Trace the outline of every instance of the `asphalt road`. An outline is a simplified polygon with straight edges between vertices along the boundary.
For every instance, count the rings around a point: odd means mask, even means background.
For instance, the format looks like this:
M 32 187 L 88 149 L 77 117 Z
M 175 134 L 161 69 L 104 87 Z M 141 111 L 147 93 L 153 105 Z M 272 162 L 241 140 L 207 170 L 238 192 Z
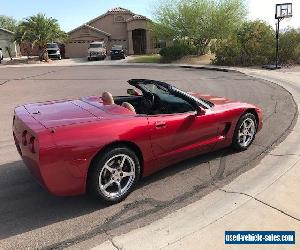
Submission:
M 243 172 L 255 166 L 263 156 L 267 152 L 287 135 L 292 127 L 296 112 L 296 107 L 290 94 L 280 87 L 271 83 L 246 76 L 240 73 L 193 69 L 166 67 L 161 68 L 157 67 L 131 66 L 92 66 L 56 67 L 0 68 L 0 211 L 0 249 L 16 249 L 59 248 L 83 249 L 101 243 L 110 237 L 147 224 L 179 208 L 199 199 L 209 192 L 228 182 Z M 11 125 L 14 107 L 24 103 L 99 94 L 105 89 L 116 95 L 125 94 L 128 87 L 126 80 L 132 78 L 151 78 L 173 83 L 184 90 L 213 94 L 256 104 L 264 110 L 264 128 L 258 135 L 253 145 L 246 151 L 238 153 L 230 149 L 226 149 L 191 159 L 170 167 L 143 180 L 134 192 L 122 203 L 107 207 L 85 196 L 71 197 L 55 197 L 49 194 L 35 182 L 20 159 L 14 147 L 11 132 Z

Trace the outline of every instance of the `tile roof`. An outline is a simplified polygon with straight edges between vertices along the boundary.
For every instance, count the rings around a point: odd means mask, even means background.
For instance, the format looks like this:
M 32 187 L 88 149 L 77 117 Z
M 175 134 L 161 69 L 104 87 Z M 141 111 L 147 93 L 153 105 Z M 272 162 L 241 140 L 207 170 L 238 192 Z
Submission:
M 129 22 L 133 20 L 150 20 L 148 18 L 142 15 L 138 15 L 136 14 L 134 15 L 130 18 L 125 21 L 128 22 Z
M 114 8 L 113 8 L 106 12 L 109 12 L 107 13 L 116 12 L 131 13 L 133 13 L 129 10 L 121 7 L 116 7 Z
M 84 24 L 68 32 L 68 34 L 72 33 L 80 29 L 81 28 L 86 27 L 90 29 L 103 34 L 107 36 L 111 36 L 111 34 L 99 29 L 94 27 L 87 24 Z
M 68 32 L 69 33 L 71 33 L 77 30 L 82 27 L 82 26 L 87 25 L 91 27 L 92 27 L 94 22 L 106 16 L 107 15 L 118 13 L 127 13 L 132 15 L 133 16 L 126 20 L 126 22 L 129 22 L 133 20 L 151 20 L 146 17 L 141 15 L 136 14 L 129 10 L 121 7 L 116 7 L 109 10 L 105 13 L 89 21 L 83 25 L 80 26 Z M 102 31 L 102 33 L 106 33 L 106 32 Z M 107 33 L 108 34 L 106 35 L 111 35 L 109 34 Z
M 0 30 L 11 34 L 13 34 L 15 33 L 11 31 L 0 27 Z

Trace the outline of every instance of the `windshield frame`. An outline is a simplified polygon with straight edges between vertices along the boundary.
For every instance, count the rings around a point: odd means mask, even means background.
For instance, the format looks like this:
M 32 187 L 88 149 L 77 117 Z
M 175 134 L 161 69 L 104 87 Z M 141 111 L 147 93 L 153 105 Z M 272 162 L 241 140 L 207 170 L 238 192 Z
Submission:
M 123 50 L 123 46 L 121 45 L 113 45 L 111 49 L 112 50 Z
M 59 49 L 59 47 L 57 43 L 48 43 L 47 45 L 47 49 Z
M 89 49 L 95 49 L 104 48 L 104 44 L 102 43 L 93 43 L 89 45 Z

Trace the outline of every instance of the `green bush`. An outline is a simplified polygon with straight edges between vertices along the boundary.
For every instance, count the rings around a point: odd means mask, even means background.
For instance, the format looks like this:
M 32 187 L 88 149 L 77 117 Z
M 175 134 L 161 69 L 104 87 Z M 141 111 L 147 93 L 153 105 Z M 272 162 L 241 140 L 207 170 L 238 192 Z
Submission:
M 211 48 L 211 52 L 216 54 L 215 55 L 215 59 L 213 61 L 214 64 L 223 65 L 232 65 L 232 66 L 241 64 L 241 56 L 240 58 L 241 50 L 240 44 L 238 41 L 236 36 L 232 36 L 227 39 L 217 40 Z
M 290 29 L 283 33 L 280 33 L 279 38 L 279 62 L 284 64 L 289 63 L 295 62 L 299 63 L 300 55 L 300 31 L 295 29 Z
M 176 42 L 171 46 L 163 48 L 159 51 L 160 56 L 161 55 L 163 63 L 164 62 L 169 62 L 180 59 L 181 58 L 184 56 L 194 54 L 196 53 L 196 47 L 193 45 L 186 43 L 178 43 Z
M 216 57 L 213 61 L 214 64 L 227 65 L 244 65 L 242 66 L 259 65 L 269 63 L 274 60 L 275 48 L 275 36 L 274 31 L 272 27 L 261 21 L 251 21 L 243 23 L 241 27 L 236 30 L 229 38 L 217 41 L 212 52 L 215 53 Z
M 298 45 L 295 49 L 295 53 L 296 61 L 295 62 L 299 64 L 300 64 L 300 44 L 298 44 Z

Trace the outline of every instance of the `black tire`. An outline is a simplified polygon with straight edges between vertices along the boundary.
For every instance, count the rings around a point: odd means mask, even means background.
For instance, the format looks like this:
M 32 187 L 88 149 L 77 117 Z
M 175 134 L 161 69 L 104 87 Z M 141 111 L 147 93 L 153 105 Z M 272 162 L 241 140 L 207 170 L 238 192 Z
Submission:
M 100 154 L 96 157 L 91 166 L 88 177 L 87 184 L 87 190 L 89 194 L 98 199 L 104 203 L 111 205 L 119 202 L 125 199 L 132 191 L 136 185 L 139 180 L 141 171 L 140 163 L 138 158 L 136 154 L 130 149 L 121 145 L 120 147 L 111 148 Z M 116 197 L 111 197 L 105 194 L 105 191 L 102 191 L 99 184 L 99 180 L 100 174 L 105 173 L 102 171 L 107 171 L 104 167 L 105 163 L 106 163 L 114 157 L 116 157 L 119 155 L 125 155 L 129 157 L 134 162 L 135 174 L 131 182 L 130 186 L 126 192 L 121 195 L 115 196 Z M 108 187 L 117 189 L 117 183 L 113 183 L 113 184 Z M 113 175 L 108 170 L 107 174 L 111 175 L 108 182 L 112 181 Z M 121 182 L 124 180 L 125 183 L 127 177 L 121 177 Z M 127 178 L 130 180 L 130 177 Z
M 252 143 L 254 141 L 256 133 L 257 126 L 257 122 L 255 116 L 251 113 L 247 113 L 243 115 L 242 115 L 239 120 L 236 126 L 233 137 L 232 143 L 232 147 L 240 151 L 246 150 Z M 250 139 L 246 145 L 243 145 L 243 143 L 241 143 L 239 136 L 239 132 L 244 121 L 248 120 L 246 121 L 248 121 L 252 120 L 254 124 L 254 133 L 251 139 L 249 138 Z

